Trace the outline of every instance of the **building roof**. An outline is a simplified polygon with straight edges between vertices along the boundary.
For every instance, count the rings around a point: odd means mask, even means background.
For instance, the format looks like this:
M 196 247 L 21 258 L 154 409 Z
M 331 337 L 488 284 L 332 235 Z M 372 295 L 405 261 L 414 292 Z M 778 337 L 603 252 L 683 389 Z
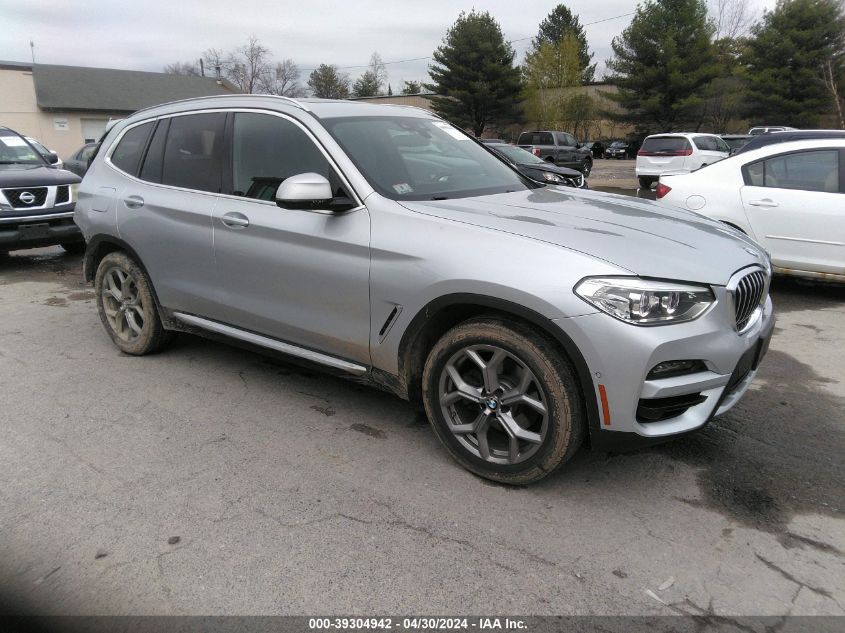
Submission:
M 48 110 L 75 110 L 117 112 L 130 112 L 160 103 L 203 96 L 237 94 L 238 90 L 228 81 L 209 77 L 199 77 L 140 71 L 56 65 L 36 64 L 31 65 L 38 107 Z

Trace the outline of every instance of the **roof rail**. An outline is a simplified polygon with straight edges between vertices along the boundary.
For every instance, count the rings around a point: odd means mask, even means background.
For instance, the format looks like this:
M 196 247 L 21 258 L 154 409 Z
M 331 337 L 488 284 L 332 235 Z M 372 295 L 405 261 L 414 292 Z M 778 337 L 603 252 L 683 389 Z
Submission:
M 199 97 L 195 97 L 171 101 L 142 108 L 134 112 L 134 114 L 167 105 L 172 105 L 181 103 L 199 101 L 217 99 L 226 99 L 251 96 L 280 99 L 293 106 L 310 113 L 312 111 L 303 104 L 295 99 L 288 97 L 277 95 L 251 94 L 236 93 L 238 94 L 216 95 L 210 95 Z

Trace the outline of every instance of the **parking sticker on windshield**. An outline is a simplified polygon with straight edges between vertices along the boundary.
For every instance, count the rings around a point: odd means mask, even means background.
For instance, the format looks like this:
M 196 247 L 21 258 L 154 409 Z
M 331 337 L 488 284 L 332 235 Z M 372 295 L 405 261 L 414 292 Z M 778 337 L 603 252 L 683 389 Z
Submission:
M 21 138 L 13 136 L 0 136 L 0 141 L 4 144 L 9 147 L 26 147 L 26 142 Z
M 413 188 L 408 184 L 406 183 L 394 184 L 393 187 L 397 194 L 405 194 L 413 192 Z
M 463 134 L 458 130 L 449 124 L 444 122 L 438 121 L 433 121 L 432 124 L 441 129 L 448 134 L 454 138 L 458 140 L 469 140 L 469 137 Z

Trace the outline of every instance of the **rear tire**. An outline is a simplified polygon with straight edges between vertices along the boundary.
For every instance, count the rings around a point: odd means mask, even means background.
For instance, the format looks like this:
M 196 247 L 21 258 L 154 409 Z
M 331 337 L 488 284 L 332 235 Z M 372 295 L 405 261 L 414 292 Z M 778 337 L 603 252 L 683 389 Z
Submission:
M 641 188 L 647 189 L 651 189 L 652 184 L 657 180 L 650 177 L 638 177 L 639 184 Z
M 484 478 L 508 484 L 529 484 L 544 478 L 572 457 L 579 447 L 585 434 L 585 414 L 574 371 L 566 360 L 555 352 L 554 342 L 526 326 L 492 317 L 471 319 L 451 329 L 434 346 L 427 357 L 422 378 L 423 400 L 428 417 L 438 438 L 457 462 L 466 469 Z
M 172 337 L 172 333 L 164 329 L 154 300 L 151 282 L 141 267 L 131 258 L 123 252 L 116 251 L 107 254 L 100 262 L 95 277 L 95 289 L 98 312 L 105 328 L 114 343 L 122 352 L 132 355 L 143 355 L 156 352 L 166 345 Z

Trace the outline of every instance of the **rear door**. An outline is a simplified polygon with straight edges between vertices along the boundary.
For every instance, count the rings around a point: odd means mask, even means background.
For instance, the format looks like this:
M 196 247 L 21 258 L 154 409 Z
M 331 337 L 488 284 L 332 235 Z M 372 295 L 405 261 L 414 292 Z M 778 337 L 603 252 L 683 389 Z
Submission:
M 225 113 L 214 112 L 173 116 L 157 121 L 141 166 L 137 170 L 137 163 L 127 163 L 123 170 L 131 174 L 134 164 L 138 176 L 124 179 L 123 187 L 116 192 L 118 226 L 121 237 L 136 251 L 151 277 L 161 304 L 168 308 L 201 315 L 211 315 L 217 308 L 217 292 L 212 235 L 212 212 L 217 201 L 222 181 L 222 167 L 225 121 Z M 121 141 L 108 159 L 112 164 L 120 162 Z
M 698 149 L 698 155 L 693 157 L 693 164 L 687 166 L 692 170 L 717 162 L 726 158 L 730 155 L 730 148 L 724 140 L 714 135 L 695 135 L 692 140 Z
M 845 266 L 845 194 L 842 189 L 845 178 L 845 150 L 838 148 L 828 148 L 785 153 L 743 166 L 744 185 L 741 192 L 744 209 L 757 239 L 769 252 L 775 266 L 806 271 L 841 274 Z
M 334 163 L 301 124 L 278 113 L 234 112 L 231 127 L 231 170 L 227 170 L 226 192 L 214 211 L 213 228 L 219 287 L 227 302 L 216 318 L 234 326 L 369 366 L 369 317 L 370 220 L 368 210 L 354 199 L 354 193 L 340 177 Z M 311 171 L 328 177 L 337 198 L 347 197 L 350 204 L 337 211 L 329 206 L 307 209 L 283 209 L 275 204 L 275 191 L 286 178 Z

